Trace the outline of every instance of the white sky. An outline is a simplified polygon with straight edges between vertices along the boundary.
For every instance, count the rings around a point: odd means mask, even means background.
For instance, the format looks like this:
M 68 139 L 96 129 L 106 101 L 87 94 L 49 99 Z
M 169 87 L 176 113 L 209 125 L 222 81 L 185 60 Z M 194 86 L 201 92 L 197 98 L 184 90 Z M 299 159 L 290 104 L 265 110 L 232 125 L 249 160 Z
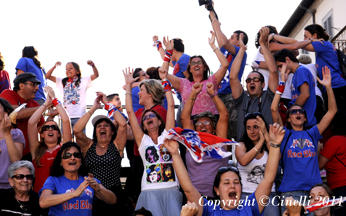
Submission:
M 47 71 L 58 61 L 62 61 L 62 67 L 57 68 L 52 75 L 65 77 L 65 64 L 70 61 L 76 62 L 81 66 L 82 76 L 91 75 L 92 71 L 91 67 L 86 64 L 87 60 L 93 60 L 100 73 L 99 77 L 88 90 L 87 104 L 92 104 L 96 91 L 102 91 L 107 94 L 119 93 L 124 104 L 123 77 L 121 70 L 129 66 L 133 68 L 140 67 L 145 70 L 149 67 L 162 65 L 162 61 L 156 48 L 152 47 L 152 35 L 158 35 L 160 39 L 168 35 L 170 39 L 177 37 L 183 39 L 185 46 L 185 53 L 192 55 L 198 54 L 204 57 L 212 71 L 216 71 L 220 65 L 208 42 L 212 28 L 208 16 L 209 12 L 203 7 L 199 7 L 198 0 L 115 0 L 111 1 L 101 0 L 97 1 L 83 0 L 40 1 L 36 0 L 29 1 L 21 0 L 17 1 L 1 1 L 1 28 L 0 51 L 4 57 L 5 63 L 5 70 L 9 72 L 12 84 L 15 77 L 15 67 L 22 54 L 22 49 L 26 46 L 33 46 L 38 50 L 40 62 Z M 236 30 L 244 30 L 249 36 L 247 64 L 251 64 L 256 50 L 254 43 L 257 32 L 263 25 L 274 25 L 279 32 L 302 0 L 214 0 L 217 13 L 224 33 L 228 37 Z M 250 68 L 246 68 L 244 74 L 250 71 Z M 49 85 L 56 86 L 49 81 Z

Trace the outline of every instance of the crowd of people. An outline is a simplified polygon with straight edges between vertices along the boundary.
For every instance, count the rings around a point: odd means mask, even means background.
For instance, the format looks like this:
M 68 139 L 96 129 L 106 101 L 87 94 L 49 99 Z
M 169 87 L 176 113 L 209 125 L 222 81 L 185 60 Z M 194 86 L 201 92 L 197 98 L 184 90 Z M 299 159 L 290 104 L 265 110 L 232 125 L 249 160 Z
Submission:
M 214 10 L 209 10 L 212 30 L 208 43 L 221 64 L 212 72 L 202 55 L 190 56 L 184 53 L 184 40 L 153 36 L 153 41 L 163 62 L 161 67 L 151 67 L 146 70 L 127 68 L 123 70 L 126 116 L 118 93 L 107 95 L 99 90 L 90 109 L 86 111 L 86 93 L 92 82 L 100 76 L 94 61 L 86 61 L 94 73 L 90 76 L 82 76 L 79 65 L 73 61 L 66 64 L 66 78 L 52 76 L 54 69 L 62 62 L 58 62 L 47 72 L 43 69 L 36 49 L 32 46 L 25 47 L 16 67 L 16 75 L 12 89 L 8 74 L 4 69 L 4 58 L 0 55 L 1 83 L 0 88 L 0 215 L 99 215 L 104 214 L 145 216 L 238 215 L 301 215 L 305 212 L 309 215 L 346 215 L 345 203 L 309 212 L 307 206 L 346 196 L 346 131 L 342 126 L 346 118 L 346 81 L 342 75 L 334 46 L 328 41 L 329 37 L 319 24 L 306 25 L 303 40 L 299 41 L 279 35 L 274 26 L 261 27 L 255 41 L 258 51 L 243 86 L 240 81 L 243 75 L 246 62 L 248 37 L 244 31 L 237 30 L 227 39 Z M 130 172 L 127 177 L 125 188 L 121 184 L 121 163 L 125 150 L 130 162 Z M 196 159 L 197 148 L 202 144 L 202 136 L 210 137 L 209 150 L 219 152 L 220 157 L 204 152 Z M 237 163 L 230 163 L 229 153 L 232 147 L 218 143 L 217 139 L 237 141 L 234 152 Z M 314 65 L 309 55 L 299 55 L 298 48 L 317 53 Z M 173 131 L 182 131 L 187 134 L 183 140 L 169 138 Z M 93 134 L 87 134 L 85 128 L 90 119 L 93 126 Z M 102 104 L 106 114 L 93 116 Z M 59 102 L 54 89 L 60 90 L 64 99 Z M 56 89 L 46 85 L 47 78 L 56 84 Z M 174 94 L 180 103 L 175 114 Z M 324 182 L 321 177 L 322 168 L 328 173 Z M 54 121 L 57 115 L 60 122 Z

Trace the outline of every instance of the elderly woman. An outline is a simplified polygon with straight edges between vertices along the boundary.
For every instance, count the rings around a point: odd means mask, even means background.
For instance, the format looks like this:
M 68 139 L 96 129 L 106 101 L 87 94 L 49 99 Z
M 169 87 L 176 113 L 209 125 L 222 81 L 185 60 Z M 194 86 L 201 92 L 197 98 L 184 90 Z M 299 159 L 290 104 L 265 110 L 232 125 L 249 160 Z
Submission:
M 210 76 L 209 75 L 210 71 L 209 67 L 202 56 L 191 56 L 187 69 L 189 75 L 188 79 L 183 78 L 179 78 L 171 74 L 167 74 L 167 78 L 172 84 L 173 88 L 177 90 L 181 94 L 182 98 L 183 104 L 186 104 L 189 99 L 189 97 L 192 87 L 196 83 L 202 83 L 203 87 L 201 91 L 197 96 L 195 104 L 192 111 L 192 117 L 204 111 L 210 111 L 214 114 L 218 114 L 217 109 L 212 99 L 208 93 L 206 88 L 208 83 L 214 84 L 215 91 L 217 95 L 218 87 L 224 77 L 225 74 L 229 65 L 228 61 L 222 53 L 215 45 L 215 33 L 211 31 L 212 36 L 209 39 L 209 44 L 221 63 L 221 65 L 217 72 Z M 163 42 L 167 50 L 172 50 L 174 45 L 164 38 Z
M 163 216 L 161 215 L 172 216 L 179 215 L 182 202 L 182 195 L 179 190 L 179 184 L 174 173 L 169 174 L 172 178 L 163 178 L 163 170 L 172 164 L 172 159 L 164 153 L 163 153 L 164 149 L 161 150 L 162 154 L 160 154 L 160 148 L 166 135 L 168 134 L 168 130 L 174 127 L 175 123 L 174 106 L 174 102 L 169 83 L 166 81 L 162 82 L 167 84 L 164 90 L 161 85 L 161 91 L 165 91 L 168 105 L 167 118 L 165 122 L 163 118 L 156 110 L 152 109 L 145 110 L 141 117 L 141 125 L 138 122 L 132 106 L 132 97 L 128 94 L 131 90 L 131 84 L 135 81 L 130 70 L 125 70 L 124 73 L 126 85 L 126 110 L 128 114 L 134 137 L 145 169 L 142 175 L 141 190 L 142 190 L 137 201 L 136 209 L 143 207 L 151 211 L 154 216 Z M 148 100 L 153 97 L 148 94 L 147 90 L 142 82 L 140 85 L 144 88 L 140 94 L 140 100 Z M 163 63 L 163 67 L 159 70 L 167 70 L 168 68 L 169 60 Z M 153 80 L 151 81 L 158 82 L 157 80 Z
M 63 142 L 64 143 L 72 140 L 72 136 L 71 129 L 70 119 L 65 109 L 62 105 L 58 103 L 54 105 L 51 101 L 55 99 L 55 94 L 52 88 L 46 85 L 45 90 L 48 94 L 47 99 L 42 106 L 37 109 L 30 118 L 28 122 L 28 137 L 30 146 L 30 150 L 37 178 L 35 180 L 34 187 L 34 191 L 38 193 L 41 188 L 46 180 L 49 176 L 49 169 L 61 146 Z M 51 106 L 55 106 L 56 108 L 55 112 L 59 113 L 64 128 L 63 133 L 63 137 L 57 123 L 52 120 L 47 120 L 44 124 L 39 130 L 40 138 L 38 136 L 37 130 L 37 125 L 41 118 L 43 113 Z
M 94 211 L 99 213 L 112 211 L 116 211 L 123 215 L 128 215 L 131 210 L 133 210 L 130 205 L 129 201 L 121 186 L 120 177 L 121 163 L 124 153 L 124 149 L 126 142 L 126 121 L 122 114 L 115 108 L 112 116 L 118 125 L 118 130 L 116 130 L 115 126 L 108 116 L 98 115 L 91 120 L 94 127 L 93 135 L 92 139 L 88 138 L 83 131 L 92 114 L 100 107 L 101 100 L 106 105 L 105 108 L 109 108 L 109 112 L 113 109 L 111 105 L 107 104 L 107 97 L 102 93 L 98 93 L 93 105 L 89 111 L 76 123 L 73 129 L 77 142 L 80 146 L 88 169 L 96 178 L 100 180 L 105 187 L 113 192 L 117 196 L 118 200 L 117 205 L 109 205 L 101 201 L 97 200 L 94 206 Z
M 42 215 L 42 210 L 39 205 L 39 198 L 37 193 L 32 190 L 32 185 L 34 180 L 35 174 L 34 176 L 35 170 L 32 163 L 28 161 L 22 160 L 24 161 L 17 161 L 11 164 L 7 169 L 8 179 L 12 188 L 6 190 L 2 190 L 0 194 L 0 215 L 28 215 L 37 216 Z
M 209 133 L 223 138 L 227 138 L 228 120 L 229 114 L 224 104 L 215 92 L 214 84 L 210 83 L 207 83 L 206 90 L 215 105 L 220 116 L 218 122 L 214 115 L 209 111 L 202 112 L 195 116 L 193 123 L 190 119 L 193 107 L 197 97 L 203 89 L 203 83 L 195 83 L 192 87 L 189 99 L 184 106 L 181 116 L 182 125 L 184 129 L 190 129 L 196 131 Z M 215 176 L 219 167 L 227 166 L 228 162 L 228 158 L 216 159 L 205 155 L 201 163 L 196 162 L 188 152 L 185 156 L 187 169 L 192 183 L 201 194 L 211 197 L 213 197 L 213 192 L 212 188 Z M 206 169 L 210 172 L 205 172 Z
M 10 165 L 12 163 L 21 159 L 23 150 L 25 146 L 25 141 L 24 136 L 21 130 L 17 129 L 12 129 L 11 119 L 7 116 L 14 110 L 7 100 L 0 98 L 0 162 L 1 166 L 0 171 L 0 189 L 7 189 L 12 187 L 9 183 L 7 175 L 7 169 Z
M 81 149 L 77 143 L 71 142 L 67 142 L 62 146 L 54 160 L 50 172 L 51 176 L 46 181 L 43 187 L 40 191 L 40 198 L 39 203 L 42 208 L 46 208 L 50 207 L 49 215 L 92 215 L 93 200 L 96 198 L 104 201 L 110 204 L 114 204 L 117 199 L 114 194 L 114 193 L 104 187 L 98 179 L 94 178 L 92 174 L 88 174 L 82 155 Z

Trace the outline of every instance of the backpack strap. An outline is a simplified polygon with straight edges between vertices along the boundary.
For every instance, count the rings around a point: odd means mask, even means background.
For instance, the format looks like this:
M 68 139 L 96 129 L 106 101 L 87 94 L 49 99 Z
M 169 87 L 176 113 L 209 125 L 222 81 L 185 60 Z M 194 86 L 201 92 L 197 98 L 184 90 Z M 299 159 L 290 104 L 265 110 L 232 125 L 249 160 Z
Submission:
M 346 167 L 346 166 L 335 154 L 335 158 L 342 164 Z

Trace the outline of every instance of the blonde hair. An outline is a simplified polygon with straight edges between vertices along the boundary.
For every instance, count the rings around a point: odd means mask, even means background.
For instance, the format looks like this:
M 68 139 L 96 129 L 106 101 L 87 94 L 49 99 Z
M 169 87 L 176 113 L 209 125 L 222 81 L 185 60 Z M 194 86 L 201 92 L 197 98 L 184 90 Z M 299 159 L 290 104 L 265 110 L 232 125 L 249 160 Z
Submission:
M 151 79 L 147 79 L 149 80 L 144 80 L 139 84 L 139 88 L 141 88 L 142 85 L 144 85 L 149 95 L 150 94 L 152 96 L 154 103 L 159 104 L 161 105 L 163 101 L 165 93 L 164 89 L 162 86 L 161 82 L 157 80 Z

